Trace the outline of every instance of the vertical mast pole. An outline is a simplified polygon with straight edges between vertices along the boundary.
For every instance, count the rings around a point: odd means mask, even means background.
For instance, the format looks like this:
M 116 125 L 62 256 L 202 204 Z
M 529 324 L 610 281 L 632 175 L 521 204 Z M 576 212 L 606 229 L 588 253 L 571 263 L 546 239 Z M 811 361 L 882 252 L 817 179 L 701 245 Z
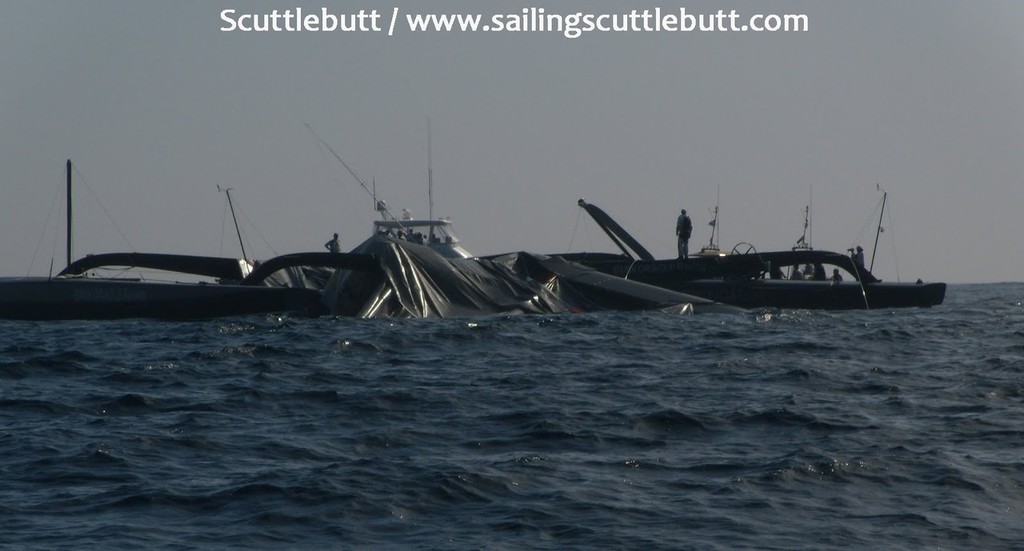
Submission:
M 66 258 L 68 267 L 72 263 L 73 247 L 72 237 L 73 233 L 72 225 L 73 221 L 72 192 L 72 161 L 68 159 L 66 165 L 67 220 L 66 221 Z
M 242 254 L 243 260 L 248 260 L 244 245 L 233 206 L 233 202 L 230 194 L 231 188 L 227 188 L 225 191 L 229 203 L 229 207 L 231 211 L 233 220 L 236 230 L 236 234 L 238 238 Z
M 429 117 L 427 121 L 428 139 L 427 147 L 428 161 L 428 205 L 429 209 L 428 216 L 430 220 L 433 220 L 432 209 L 433 209 L 432 190 L 433 185 L 432 172 L 432 161 L 431 138 L 431 127 L 430 120 Z
M 883 191 L 883 198 L 880 212 L 878 225 L 876 231 L 876 235 L 873 248 L 872 255 L 871 264 L 868 271 L 873 271 L 873 266 L 875 258 L 879 236 L 882 230 L 882 223 L 887 196 L 887 191 Z

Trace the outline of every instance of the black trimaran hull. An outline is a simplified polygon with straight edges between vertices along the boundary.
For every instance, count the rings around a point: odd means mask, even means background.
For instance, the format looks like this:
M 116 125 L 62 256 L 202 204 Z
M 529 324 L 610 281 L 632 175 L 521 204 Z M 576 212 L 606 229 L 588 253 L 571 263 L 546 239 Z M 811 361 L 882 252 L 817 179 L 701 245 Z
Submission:
M 246 277 L 236 280 L 242 272 L 234 259 L 131 253 L 101 254 L 74 262 L 58 278 L 0 278 L 0 319 L 46 320 L 140 318 L 193 319 L 275 312 L 293 312 L 363 317 L 441 317 L 520 313 L 544 314 L 614 310 L 656 310 L 676 312 L 735 312 L 739 309 L 658 287 L 616 277 L 561 259 L 523 253 L 512 253 L 486 259 L 453 259 L 443 257 L 428 247 L 384 236 L 373 236 L 351 254 L 303 253 L 282 256 L 263 262 Z M 111 265 L 155 268 L 233 280 L 232 284 L 172 283 L 79 277 L 73 275 Z M 275 274 L 294 268 L 308 268 L 327 273 L 325 288 L 265 287 Z
M 308 289 L 189 283 L 160 283 L 112 279 L 72 279 L 19 278 L 0 280 L 0 319 L 38 320 L 146 318 L 169 319 L 195 319 L 271 312 L 301 312 L 317 313 L 319 306 L 320 292 Z
M 272 285 L 267 279 L 276 271 L 299 266 L 311 266 L 357 270 L 378 270 L 376 260 L 365 255 L 316 253 L 301 253 L 277 257 L 265 262 L 247 275 L 242 271 L 242 263 L 238 259 L 184 255 L 143 253 L 114 253 L 91 255 L 72 262 L 72 162 L 67 160 L 67 267 L 56 277 L 0 278 L 0 319 L 40 320 L 142 318 L 189 319 L 276 312 L 324 313 L 325 309 L 320 289 Z M 218 283 L 180 283 L 111 278 L 83 277 L 90 270 L 113 267 L 145 269 L 217 279 Z
M 946 287 L 945 283 L 916 284 L 879 282 L 872 283 L 846 282 L 834 283 L 826 281 L 751 280 L 735 281 L 713 280 L 694 280 L 677 283 L 673 288 L 678 291 L 725 303 L 747 308 L 777 308 L 843 310 L 854 309 L 879 309 L 934 306 L 943 303 Z
M 319 289 L 264 286 L 265 279 L 274 272 L 296 266 L 310 266 L 370 271 L 378 269 L 377 260 L 368 255 L 319 253 L 301 253 L 279 256 L 262 263 L 244 278 L 238 259 L 182 255 L 143 253 L 112 253 L 88 256 L 73 262 L 56 277 L 0 278 L 0 319 L 41 320 L 142 318 L 173 319 L 195 319 L 263 313 L 299 313 L 313 315 L 326 313 Z M 158 270 L 216 278 L 232 283 L 174 283 L 112 278 L 75 277 L 93 269 L 115 266 Z

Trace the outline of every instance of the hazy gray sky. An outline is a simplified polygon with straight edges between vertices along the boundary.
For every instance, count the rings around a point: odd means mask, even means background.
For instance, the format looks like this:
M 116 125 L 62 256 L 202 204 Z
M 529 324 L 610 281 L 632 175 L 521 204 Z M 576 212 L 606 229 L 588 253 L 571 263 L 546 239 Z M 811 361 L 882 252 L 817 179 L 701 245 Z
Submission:
M 674 255 L 674 217 L 686 207 L 696 224 L 691 250 L 708 241 L 710 212 L 720 192 L 722 249 L 744 240 L 763 250 L 789 248 L 802 232 L 802 208 L 812 199 L 813 246 L 841 251 L 860 242 L 870 250 L 881 186 L 889 191 L 888 215 L 874 272 L 885 279 L 973 282 L 1024 281 L 1021 210 L 1024 198 L 1024 3 L 1016 0 L 651 2 L 434 2 L 0 1 L 0 275 L 47 274 L 52 256 L 63 266 L 62 225 L 54 199 L 63 184 L 64 159 L 71 158 L 86 182 L 76 190 L 76 255 L 126 250 L 237 256 L 238 252 L 218 186 L 234 188 L 247 240 L 257 257 L 317 249 L 337 230 L 347 249 L 367 238 L 374 217 L 369 198 L 303 125 L 310 124 L 395 209 L 427 215 L 427 119 L 431 119 L 435 215 L 452 217 L 465 246 L 475 253 L 611 250 L 609 242 L 575 206 L 580 196 L 604 208 L 660 258 Z M 701 13 L 734 8 L 744 17 L 757 13 L 806 13 L 811 27 L 807 33 L 590 33 L 572 41 L 556 33 L 387 33 L 222 33 L 221 9 L 260 12 L 298 7 L 339 13 L 367 9 L 410 12 L 514 13 L 533 5 L 554 12 L 616 12 L 657 7 Z

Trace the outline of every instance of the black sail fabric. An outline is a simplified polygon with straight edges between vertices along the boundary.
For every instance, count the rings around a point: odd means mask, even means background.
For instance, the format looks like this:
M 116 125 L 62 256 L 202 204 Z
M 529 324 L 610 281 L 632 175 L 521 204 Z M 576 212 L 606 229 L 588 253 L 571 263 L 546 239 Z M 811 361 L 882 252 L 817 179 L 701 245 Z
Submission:
M 338 269 L 325 287 L 325 301 L 330 312 L 335 315 L 362 317 L 452 317 L 510 313 L 544 314 L 614 310 L 668 310 L 688 313 L 694 311 L 736 312 L 740 310 L 695 297 L 603 274 L 591 269 L 556 258 L 520 252 L 485 258 L 446 258 L 429 247 L 388 236 L 374 235 L 356 248 L 352 253 L 375 256 L 379 262 L 379 270 Z

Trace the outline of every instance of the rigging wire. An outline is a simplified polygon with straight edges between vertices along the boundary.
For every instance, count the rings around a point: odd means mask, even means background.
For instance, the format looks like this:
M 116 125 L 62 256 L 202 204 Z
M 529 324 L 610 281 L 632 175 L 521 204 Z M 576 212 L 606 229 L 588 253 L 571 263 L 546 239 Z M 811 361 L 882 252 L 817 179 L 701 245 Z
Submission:
M 30 275 L 39 251 L 42 242 L 45 236 L 46 231 L 49 226 L 49 221 L 53 213 L 54 207 L 58 202 L 58 199 L 65 184 L 62 182 L 56 189 L 53 199 L 51 201 L 50 206 L 42 230 L 39 234 L 35 248 L 26 273 L 26 278 Z M 54 257 L 52 255 L 51 260 L 51 264 Z M 55 249 L 53 254 L 55 255 Z
M 892 222 L 892 200 L 889 200 L 890 209 L 888 209 L 886 226 L 884 226 L 888 231 L 893 253 L 893 257 L 895 272 L 896 272 L 897 282 L 901 282 L 898 263 L 898 256 L 896 250 L 896 243 L 893 223 Z
M 260 231 L 256 224 L 249 219 L 244 210 L 238 203 L 237 199 L 232 199 L 225 193 L 226 198 L 222 214 L 222 228 L 220 236 L 220 243 L 218 255 L 223 257 L 224 251 L 224 239 L 226 224 L 227 212 L 234 202 L 234 211 L 241 215 L 243 219 L 257 234 L 274 256 L 279 255 L 273 247 Z M 252 250 L 251 243 L 239 225 L 238 229 L 240 244 L 244 258 L 245 252 L 245 245 L 249 245 L 250 250 Z M 218 191 L 223 191 L 227 192 L 234 188 L 221 188 L 218 184 Z
M 56 257 L 59 238 L 60 236 L 60 232 L 56 231 L 54 233 L 51 255 L 50 269 L 48 273 L 48 277 L 52 277 L 53 265 L 54 261 Z M 65 212 L 65 206 L 62 201 L 58 210 L 58 218 Z
M 577 208 L 577 215 L 576 219 L 571 236 L 570 237 L 569 243 L 566 249 L 566 253 L 571 252 L 574 240 L 580 221 L 581 214 L 582 208 Z
M 584 235 L 586 239 L 586 245 L 587 249 L 593 250 L 594 247 L 593 242 L 593 238 L 590 233 L 590 228 L 592 227 L 590 222 L 585 221 L 583 225 L 583 229 Z
M 877 220 L 877 215 L 883 201 L 880 199 L 875 208 L 866 220 L 864 225 L 856 236 L 851 246 L 855 246 L 859 243 L 861 243 L 870 225 Z
M 257 226 L 249 219 L 242 208 L 239 206 L 236 208 L 241 215 L 244 220 L 248 223 L 261 239 L 274 256 L 277 256 L 278 254 L 275 249 L 271 246 L 269 242 L 263 235 L 259 230 Z
M 879 210 L 886 198 L 885 196 L 877 203 L 875 208 L 869 216 L 854 241 L 853 246 L 861 242 L 871 223 L 881 224 L 880 216 L 884 217 L 886 223 L 881 225 L 881 233 L 888 233 L 889 240 L 891 245 L 894 265 L 897 281 L 901 281 L 898 262 L 898 255 L 896 249 L 896 245 L 894 229 L 892 218 L 892 199 L 888 200 L 890 208 L 885 212 L 880 214 Z
M 220 240 L 218 252 L 218 256 L 223 256 L 224 246 L 224 238 L 226 226 L 226 221 L 228 209 L 228 204 L 225 200 L 222 212 L 222 228 L 220 234 Z
M 92 189 L 82 173 L 78 170 L 77 165 L 72 164 L 72 169 L 86 189 L 98 204 L 105 215 L 113 225 L 115 229 L 121 236 L 130 251 L 134 251 L 135 249 L 130 242 L 125 234 L 117 224 L 116 222 L 99 198 Z

